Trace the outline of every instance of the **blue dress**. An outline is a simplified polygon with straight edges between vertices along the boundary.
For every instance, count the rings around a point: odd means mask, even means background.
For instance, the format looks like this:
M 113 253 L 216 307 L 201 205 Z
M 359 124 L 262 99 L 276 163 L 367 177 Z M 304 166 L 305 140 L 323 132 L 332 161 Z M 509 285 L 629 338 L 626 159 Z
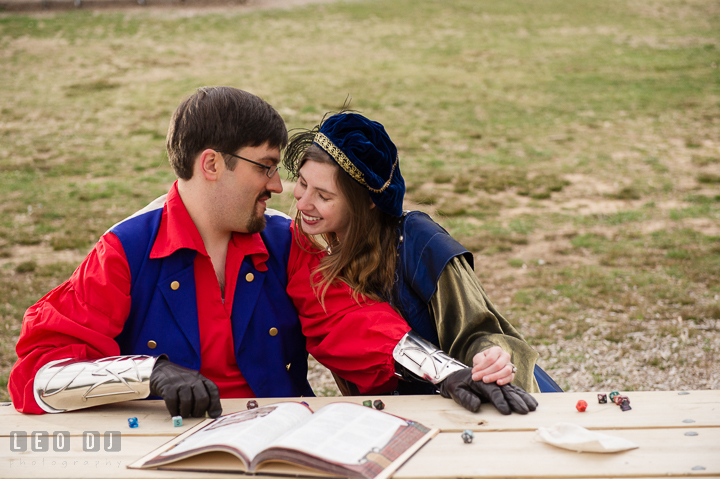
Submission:
M 396 269 L 396 279 L 391 301 L 412 328 L 419 334 L 465 364 L 471 365 L 473 355 L 494 345 L 498 345 L 511 354 L 513 363 L 517 365 L 519 370 L 514 382 L 530 391 L 539 389 L 540 392 L 563 392 L 545 371 L 535 364 L 537 354 L 507 320 L 495 309 L 472 271 L 474 262 L 472 254 L 427 215 L 417 211 L 405 212 L 398 225 L 398 263 Z M 400 394 L 427 393 L 433 389 L 425 385 L 414 383 L 401 383 L 399 390 Z

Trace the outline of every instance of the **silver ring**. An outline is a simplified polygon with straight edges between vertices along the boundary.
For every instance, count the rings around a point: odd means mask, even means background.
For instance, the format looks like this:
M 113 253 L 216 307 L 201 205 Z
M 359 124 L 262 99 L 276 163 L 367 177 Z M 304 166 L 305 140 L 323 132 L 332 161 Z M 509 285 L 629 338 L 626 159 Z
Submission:
M 517 367 L 512 363 L 510 362 L 505 365 L 507 366 L 511 366 L 512 370 L 512 372 L 514 375 L 517 371 Z

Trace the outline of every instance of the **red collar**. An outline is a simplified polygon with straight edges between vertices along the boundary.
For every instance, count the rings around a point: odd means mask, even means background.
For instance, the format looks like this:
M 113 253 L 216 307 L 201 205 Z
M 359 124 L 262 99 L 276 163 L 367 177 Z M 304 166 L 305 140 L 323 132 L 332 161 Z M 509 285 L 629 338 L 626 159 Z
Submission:
M 168 193 L 163 208 L 161 222 L 156 239 L 151 250 L 150 257 L 154 259 L 166 257 L 183 248 L 194 250 L 207 257 L 208 255 L 201 236 L 190 216 L 178 192 L 176 181 Z M 265 263 L 269 257 L 266 247 L 259 233 L 251 234 L 234 232 L 232 238 L 232 246 L 238 249 L 245 255 L 251 255 L 254 266 L 259 271 L 268 271 Z

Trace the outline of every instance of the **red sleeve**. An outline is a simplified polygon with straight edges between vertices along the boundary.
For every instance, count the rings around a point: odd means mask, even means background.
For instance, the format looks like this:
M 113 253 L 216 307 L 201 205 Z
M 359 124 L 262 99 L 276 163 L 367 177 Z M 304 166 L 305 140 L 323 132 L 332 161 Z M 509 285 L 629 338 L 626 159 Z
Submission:
M 375 394 L 394 390 L 398 379 L 394 376 L 395 364 L 392 353 L 395 346 L 410 328 L 400 315 L 386 303 L 376 303 L 360 299 L 360 304 L 352 298 L 352 289 L 339 281 L 328 289 L 324 299 L 324 309 L 316 296 L 310 281 L 310 273 L 318 266 L 322 253 L 318 251 L 306 252 L 293 240 L 288 268 L 289 279 L 287 291 L 294 303 L 299 315 L 303 332 L 307 339 L 307 351 L 322 364 L 342 378 L 355 383 L 362 394 Z
M 22 329 L 16 348 L 18 358 L 9 377 L 8 388 L 13 403 L 18 412 L 39 414 L 44 413 L 34 400 L 33 383 L 36 372 L 49 361 L 70 358 L 83 358 L 94 359 L 118 355 L 120 350 L 114 339 L 121 331 L 130 309 L 130 273 L 122 245 L 116 236 L 111 233 L 103 236 L 68 281 L 48 293 L 25 313 Z

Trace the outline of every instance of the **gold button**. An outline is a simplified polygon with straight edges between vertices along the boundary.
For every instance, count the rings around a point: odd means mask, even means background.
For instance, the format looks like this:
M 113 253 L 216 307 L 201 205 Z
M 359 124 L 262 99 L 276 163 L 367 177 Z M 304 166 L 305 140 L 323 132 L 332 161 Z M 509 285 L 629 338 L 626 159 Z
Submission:
M 178 281 L 173 281 L 170 286 L 172 290 L 176 290 L 179 289 L 180 285 Z
M 269 331 L 270 336 L 276 336 L 278 333 L 278 329 L 274 327 L 271 327 Z
M 254 280 L 254 276 L 253 273 L 248 273 L 245 278 L 247 282 L 252 282 Z
M 155 349 L 157 347 L 157 343 L 153 340 L 149 340 L 151 341 L 148 341 L 147 346 L 151 349 Z
M 289 370 L 291 366 L 291 363 L 288 363 L 286 366 L 286 370 L 290 371 Z

